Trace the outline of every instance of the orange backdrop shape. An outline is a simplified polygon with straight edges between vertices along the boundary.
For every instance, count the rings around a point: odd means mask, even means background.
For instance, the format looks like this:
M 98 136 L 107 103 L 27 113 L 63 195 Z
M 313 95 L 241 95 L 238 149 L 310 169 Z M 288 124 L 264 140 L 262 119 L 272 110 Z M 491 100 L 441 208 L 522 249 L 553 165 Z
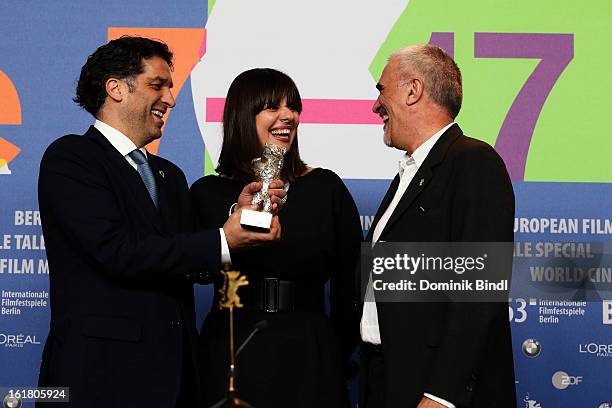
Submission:
M 0 70 L 0 124 L 8 124 L 19 125 L 22 123 L 21 108 L 19 97 L 16 89 L 9 77 Z
M 1 137 L 0 138 L 0 160 L 4 160 L 9 163 L 20 153 L 21 149 Z
M 109 41 L 125 35 L 140 36 L 160 40 L 166 43 L 174 55 L 173 66 L 174 64 L 173 79 L 173 95 L 177 98 L 183 85 L 189 76 L 194 66 L 200 59 L 199 51 L 205 36 L 205 29 L 201 28 L 137 28 L 109 27 L 108 32 L 108 39 Z M 159 140 L 156 140 L 146 146 L 149 151 L 156 154 L 159 147 Z M 163 120 L 167 123 L 170 111 L 168 111 Z
M 0 71 L 0 125 L 4 124 L 9 125 L 22 125 L 22 115 L 20 101 L 16 88 L 8 76 L 4 72 Z M 3 160 L 9 163 L 19 154 L 20 150 L 19 148 L 6 140 L 0 137 L 0 160 Z

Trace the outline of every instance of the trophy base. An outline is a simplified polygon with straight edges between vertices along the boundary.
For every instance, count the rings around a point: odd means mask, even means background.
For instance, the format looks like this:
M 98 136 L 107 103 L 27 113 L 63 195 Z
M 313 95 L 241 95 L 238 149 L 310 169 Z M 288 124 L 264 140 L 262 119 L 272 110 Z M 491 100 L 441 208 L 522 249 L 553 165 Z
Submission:
M 234 393 L 230 392 L 227 397 L 210 407 L 211 408 L 254 408 L 253 406 L 246 402 L 238 398 L 238 396 Z
M 272 214 L 267 212 L 257 211 L 247 209 L 243 209 L 241 215 L 240 223 L 243 228 L 254 231 L 261 232 L 269 232 L 272 220 Z

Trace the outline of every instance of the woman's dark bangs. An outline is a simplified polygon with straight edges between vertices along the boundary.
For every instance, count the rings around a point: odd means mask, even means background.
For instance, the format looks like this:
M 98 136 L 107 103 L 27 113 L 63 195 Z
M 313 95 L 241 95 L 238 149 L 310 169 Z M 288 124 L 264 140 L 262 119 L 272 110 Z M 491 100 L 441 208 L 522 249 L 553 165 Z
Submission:
M 298 91 L 295 87 L 296 86 L 292 86 L 289 90 L 286 96 L 287 96 L 287 106 L 292 109 L 298 112 L 299 113 L 301 113 L 302 109 L 302 101 Z
M 302 102 L 298 91 L 295 85 L 291 79 L 281 72 L 275 71 L 272 76 L 266 78 L 260 89 L 261 105 L 260 111 L 268 107 L 278 107 L 283 98 L 287 98 L 287 106 L 292 109 L 301 112 L 302 108 Z
M 282 77 L 278 78 L 276 89 L 276 93 L 280 95 L 279 102 L 282 98 L 286 97 L 287 101 L 287 106 L 292 109 L 296 111 L 301 112 L 302 108 L 302 102 L 299 93 L 295 84 L 285 73 L 281 73 Z

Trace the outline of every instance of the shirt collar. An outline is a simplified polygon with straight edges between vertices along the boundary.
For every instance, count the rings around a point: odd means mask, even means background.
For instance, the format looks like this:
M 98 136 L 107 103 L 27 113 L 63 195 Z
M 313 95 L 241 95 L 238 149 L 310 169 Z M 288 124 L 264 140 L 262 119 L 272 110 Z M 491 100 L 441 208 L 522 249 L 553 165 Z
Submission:
M 137 148 L 135 144 L 126 136 L 121 132 L 109 125 L 99 120 L 96 120 L 93 126 L 102 133 L 102 134 L 121 155 L 125 157 L 131 152 Z M 147 157 L 147 153 L 145 148 L 141 147 L 139 150 Z
M 411 166 L 416 164 L 414 158 L 408 155 L 409 154 L 404 154 L 404 155 L 399 161 L 399 173 L 400 177 L 402 177 L 405 170 Z
M 421 145 L 414 151 L 412 155 L 406 153 L 399 162 L 399 174 L 401 178 L 405 169 L 415 164 L 418 170 L 422 164 L 435 144 L 446 130 L 452 126 L 456 122 L 452 122 L 447 125 L 438 131 L 429 138 Z
M 456 122 L 452 122 L 447 125 L 438 131 L 434 134 L 421 145 L 413 152 L 412 157 L 416 163 L 419 168 L 425 160 L 431 150 L 435 144 L 446 130 L 452 126 Z

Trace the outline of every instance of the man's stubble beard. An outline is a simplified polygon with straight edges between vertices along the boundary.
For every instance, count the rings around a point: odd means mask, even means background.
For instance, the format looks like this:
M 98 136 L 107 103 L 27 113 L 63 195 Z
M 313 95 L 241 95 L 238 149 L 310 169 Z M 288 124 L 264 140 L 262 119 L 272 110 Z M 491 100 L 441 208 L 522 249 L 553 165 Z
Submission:
M 393 148 L 393 142 L 391 134 L 389 129 L 385 129 L 383 135 L 383 143 L 388 147 Z

